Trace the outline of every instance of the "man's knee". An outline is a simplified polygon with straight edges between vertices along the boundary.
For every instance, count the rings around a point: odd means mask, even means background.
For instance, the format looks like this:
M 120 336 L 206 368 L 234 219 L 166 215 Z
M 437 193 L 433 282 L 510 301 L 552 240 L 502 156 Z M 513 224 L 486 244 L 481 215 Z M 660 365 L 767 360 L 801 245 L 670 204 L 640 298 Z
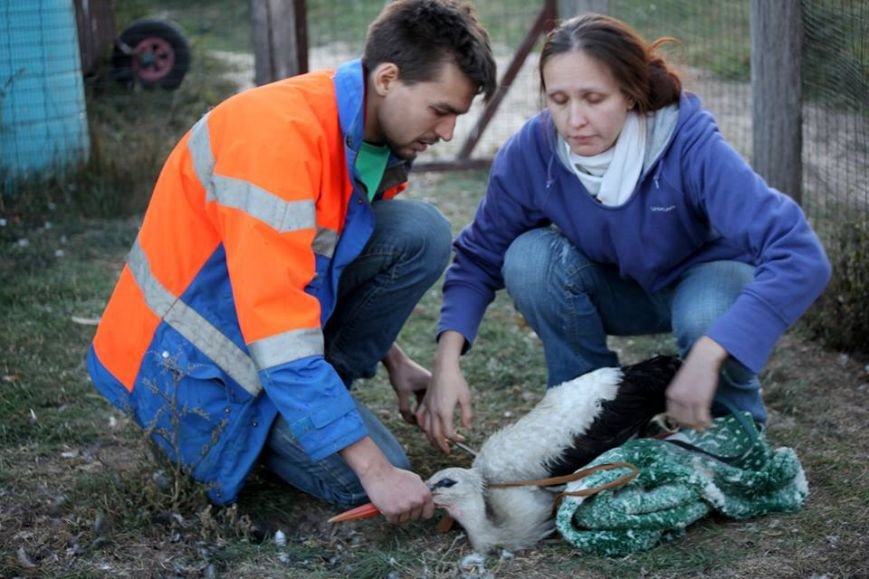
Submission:
M 428 203 L 416 202 L 417 212 L 416 220 L 419 226 L 421 244 L 420 251 L 420 257 L 430 264 L 432 270 L 438 272 L 438 276 L 445 270 L 451 256 L 452 234 L 450 224 L 438 209 Z
M 368 500 L 367 496 L 361 484 L 358 479 L 349 484 L 330 484 L 324 483 L 318 491 L 311 493 L 318 498 L 330 504 L 343 508 L 351 508 L 361 504 Z
M 391 237 L 391 243 L 402 250 L 412 260 L 414 264 L 436 273 L 435 278 L 439 277 L 448 264 L 451 251 L 452 235 L 449 223 L 439 210 L 430 204 L 415 200 L 394 200 L 374 204 L 375 214 L 378 224 L 384 224 L 385 233 Z

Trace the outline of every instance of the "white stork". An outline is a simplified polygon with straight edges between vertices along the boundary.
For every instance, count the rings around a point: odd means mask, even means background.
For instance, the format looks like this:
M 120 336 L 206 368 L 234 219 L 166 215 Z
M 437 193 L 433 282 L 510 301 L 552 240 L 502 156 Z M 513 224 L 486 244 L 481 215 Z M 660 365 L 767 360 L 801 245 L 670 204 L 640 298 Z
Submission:
M 539 479 L 573 473 L 602 453 L 621 444 L 644 429 L 655 416 L 666 411 L 665 391 L 681 364 L 676 357 L 660 356 L 637 364 L 621 368 L 602 368 L 549 389 L 542 400 L 524 417 L 490 436 L 479 451 L 470 469 L 448 468 L 436 473 L 426 482 L 432 490 L 435 505 L 444 509 L 463 526 L 475 551 L 484 554 L 497 545 L 513 550 L 532 546 L 554 530 L 552 511 L 555 494 L 543 488 L 531 486 L 492 488 L 490 484 L 519 480 Z

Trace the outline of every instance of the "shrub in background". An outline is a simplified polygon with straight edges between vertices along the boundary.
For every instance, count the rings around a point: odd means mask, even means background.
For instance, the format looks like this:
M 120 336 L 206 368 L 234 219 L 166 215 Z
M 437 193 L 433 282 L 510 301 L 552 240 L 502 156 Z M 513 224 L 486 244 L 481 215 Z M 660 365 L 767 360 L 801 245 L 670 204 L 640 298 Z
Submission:
M 837 228 L 826 245 L 833 269 L 832 279 L 827 289 L 804 317 L 804 326 L 813 337 L 829 348 L 850 353 L 869 354 L 869 219 L 842 222 Z

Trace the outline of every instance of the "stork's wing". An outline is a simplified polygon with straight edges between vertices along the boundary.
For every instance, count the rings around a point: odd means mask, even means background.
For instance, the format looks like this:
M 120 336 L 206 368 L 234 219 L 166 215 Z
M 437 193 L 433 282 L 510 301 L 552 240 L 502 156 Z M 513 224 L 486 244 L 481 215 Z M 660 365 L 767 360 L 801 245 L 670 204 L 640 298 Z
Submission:
M 583 433 L 576 436 L 573 442 L 557 460 L 547 465 L 551 476 L 559 476 L 571 473 L 583 467 L 605 451 L 619 446 L 640 432 L 652 418 L 666 410 L 665 392 L 682 363 L 678 358 L 671 356 L 660 356 L 623 368 L 623 375 L 616 397 L 602 404 L 602 410 L 590 427 Z

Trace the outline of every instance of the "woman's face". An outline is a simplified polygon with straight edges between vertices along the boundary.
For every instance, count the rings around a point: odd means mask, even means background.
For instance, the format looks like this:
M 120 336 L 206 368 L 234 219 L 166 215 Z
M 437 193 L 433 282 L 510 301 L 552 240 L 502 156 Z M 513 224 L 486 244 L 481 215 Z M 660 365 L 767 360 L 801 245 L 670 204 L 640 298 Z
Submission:
M 546 103 L 559 133 L 569 145 L 572 152 L 582 156 L 591 156 L 604 152 L 614 145 L 621 131 L 632 104 L 620 89 L 608 68 L 599 61 L 579 51 L 571 51 L 552 56 L 545 64 L 542 72 L 545 83 L 545 95 Z

